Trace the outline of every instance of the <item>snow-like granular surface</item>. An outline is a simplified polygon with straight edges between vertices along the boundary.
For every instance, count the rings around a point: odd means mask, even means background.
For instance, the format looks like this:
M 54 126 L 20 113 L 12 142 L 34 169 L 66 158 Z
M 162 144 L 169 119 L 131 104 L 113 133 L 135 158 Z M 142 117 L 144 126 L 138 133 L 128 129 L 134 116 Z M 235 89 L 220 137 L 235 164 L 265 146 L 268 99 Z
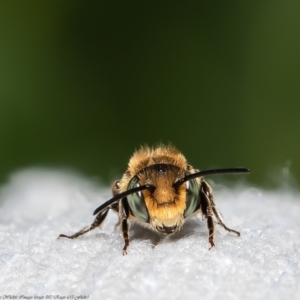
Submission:
M 17 296 L 15 299 L 38 296 L 45 299 L 50 295 L 64 297 L 87 299 L 255 299 L 300 299 L 300 204 L 299 193 L 287 190 L 269 192 L 250 187 L 229 188 L 218 184 L 213 185 L 216 203 L 223 215 L 228 226 L 242 232 L 239 238 L 217 225 L 215 237 L 216 247 L 209 251 L 206 223 L 197 218 L 191 219 L 179 234 L 158 242 L 155 234 L 138 226 L 132 226 L 130 232 L 131 241 L 127 256 L 122 255 L 123 240 L 118 228 L 114 229 L 118 217 L 111 211 L 102 229 L 97 229 L 75 240 L 57 239 L 59 233 L 72 234 L 93 221 L 92 211 L 110 197 L 110 188 L 98 186 L 87 179 L 75 175 L 57 171 L 28 170 L 14 174 L 8 183 L 2 186 L 0 197 L 0 297 Z

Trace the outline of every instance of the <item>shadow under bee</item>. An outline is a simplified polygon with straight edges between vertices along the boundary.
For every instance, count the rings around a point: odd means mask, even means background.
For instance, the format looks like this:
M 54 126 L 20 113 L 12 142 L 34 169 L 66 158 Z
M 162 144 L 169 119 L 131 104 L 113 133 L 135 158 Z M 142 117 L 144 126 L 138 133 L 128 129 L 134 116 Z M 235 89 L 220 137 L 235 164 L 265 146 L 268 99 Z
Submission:
M 130 227 L 130 233 L 132 240 L 150 240 L 151 243 L 154 249 L 158 244 L 165 242 L 163 241 L 169 239 L 175 241 L 188 236 L 195 234 L 199 235 L 199 228 L 204 228 L 205 230 L 205 223 L 201 224 L 203 223 L 198 219 L 191 219 L 186 221 L 181 230 L 176 232 L 172 235 L 162 236 L 150 229 L 141 225 L 142 224 L 136 223 L 132 223 Z M 205 233 L 203 230 L 203 234 L 205 237 Z

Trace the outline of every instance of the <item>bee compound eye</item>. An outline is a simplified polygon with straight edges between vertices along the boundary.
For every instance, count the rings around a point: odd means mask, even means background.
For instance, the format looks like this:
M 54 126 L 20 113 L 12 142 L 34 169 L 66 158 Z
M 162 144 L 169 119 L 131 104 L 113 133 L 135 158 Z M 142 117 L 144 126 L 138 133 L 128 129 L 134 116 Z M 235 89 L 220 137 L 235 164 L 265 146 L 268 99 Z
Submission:
M 139 219 L 140 221 L 148 223 L 149 221 L 149 216 L 145 203 L 142 191 L 138 191 L 127 196 L 127 201 L 131 211 L 133 215 Z M 127 190 L 140 186 L 138 179 L 134 177 L 129 183 L 128 185 L 128 189 Z
M 187 217 L 195 211 L 199 203 L 199 186 L 196 180 L 194 179 L 193 179 L 186 182 L 186 208 L 184 214 L 185 219 Z

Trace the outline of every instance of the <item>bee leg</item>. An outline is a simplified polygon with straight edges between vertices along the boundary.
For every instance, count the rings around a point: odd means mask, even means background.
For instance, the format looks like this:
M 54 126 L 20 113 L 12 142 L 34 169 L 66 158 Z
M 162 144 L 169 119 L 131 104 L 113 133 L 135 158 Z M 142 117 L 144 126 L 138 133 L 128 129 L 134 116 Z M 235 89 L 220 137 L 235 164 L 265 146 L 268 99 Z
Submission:
M 127 251 L 126 251 L 129 245 L 128 227 L 127 219 L 125 217 L 123 220 L 122 218 L 121 224 L 123 236 L 125 244 L 123 248 L 123 255 L 126 255 L 127 253 Z
M 209 250 L 215 246 L 214 241 L 214 229 L 213 210 L 213 204 L 210 199 L 207 193 L 206 192 L 205 187 L 203 187 L 203 183 L 204 181 L 203 179 L 202 184 L 200 191 L 200 205 L 203 216 L 207 219 L 207 224 L 209 231 L 209 235 L 208 240 L 210 244 L 211 248 L 210 246 Z
M 67 238 L 72 239 L 76 238 L 92 230 L 97 227 L 100 227 L 104 221 L 108 213 L 109 209 L 111 209 L 117 212 L 119 212 L 119 204 L 117 203 L 115 203 L 113 204 L 105 210 L 100 213 L 98 213 L 93 223 L 92 224 L 85 227 L 78 232 L 72 235 L 68 236 L 69 235 L 60 234 L 58 238 L 63 237 Z M 117 180 L 113 183 L 112 188 L 112 193 L 114 197 L 118 192 L 119 186 L 119 180 Z
M 123 255 L 126 255 L 127 253 L 127 249 L 129 245 L 128 225 L 128 222 L 127 222 L 129 214 L 129 208 L 127 202 L 125 202 L 125 199 L 127 198 L 123 198 L 119 203 L 119 209 L 120 223 L 124 241 L 125 243 L 123 249 Z
M 215 246 L 214 241 L 214 222 L 212 216 L 207 216 L 207 223 L 209 230 L 209 237 L 208 239 L 211 246 L 209 249 L 209 250 Z
M 212 210 L 217 220 L 219 225 L 223 226 L 224 229 L 230 232 L 237 234 L 237 236 L 240 236 L 240 232 L 239 232 L 228 227 L 227 227 L 221 214 L 217 209 L 213 200 L 213 195 L 212 190 L 208 183 L 207 182 L 203 180 L 202 182 L 202 186 L 204 190 L 208 196 L 212 205 Z
M 72 239 L 76 238 L 92 230 L 97 227 L 100 227 L 103 222 L 105 219 L 108 213 L 109 209 L 108 209 L 103 212 L 98 214 L 95 219 L 93 223 L 92 224 L 85 227 L 78 232 L 72 235 L 68 236 L 69 235 L 60 234 L 58 238 L 63 237 L 67 238 Z
M 240 236 L 240 232 L 237 231 L 226 226 L 226 224 L 225 224 L 223 219 L 219 211 L 214 207 L 213 206 L 213 210 L 214 214 L 216 217 L 218 221 L 218 224 L 223 226 L 224 229 L 230 232 L 233 232 L 234 233 L 238 236 Z

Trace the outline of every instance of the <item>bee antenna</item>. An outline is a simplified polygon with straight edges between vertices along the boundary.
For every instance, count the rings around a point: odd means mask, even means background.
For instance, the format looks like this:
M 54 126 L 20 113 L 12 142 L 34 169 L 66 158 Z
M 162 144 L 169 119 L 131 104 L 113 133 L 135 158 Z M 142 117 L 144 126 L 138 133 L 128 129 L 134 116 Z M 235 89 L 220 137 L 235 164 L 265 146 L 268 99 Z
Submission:
M 187 181 L 200 177 L 208 175 L 227 174 L 238 174 L 243 173 L 247 174 L 250 173 L 250 170 L 246 168 L 228 168 L 224 169 L 216 169 L 201 171 L 190 174 L 180 179 L 173 184 L 174 189 L 175 188 L 178 188 L 181 184 Z
M 93 215 L 95 215 L 102 211 L 106 209 L 114 203 L 118 202 L 121 199 L 129 195 L 146 189 L 151 190 L 155 189 L 153 185 L 145 184 L 147 185 L 138 186 L 128 190 L 122 193 L 116 195 L 101 205 L 94 211 Z

